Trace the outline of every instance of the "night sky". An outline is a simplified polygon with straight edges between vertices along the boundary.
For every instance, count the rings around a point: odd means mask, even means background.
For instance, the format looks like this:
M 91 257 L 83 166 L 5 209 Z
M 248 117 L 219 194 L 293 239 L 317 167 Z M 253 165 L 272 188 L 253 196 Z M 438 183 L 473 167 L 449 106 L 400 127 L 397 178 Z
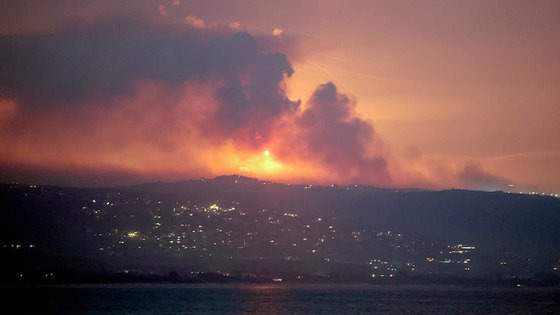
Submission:
M 92 186 L 175 180 L 233 174 L 290 183 L 365 184 L 388 187 L 495 189 L 560 193 L 560 1 L 186 1 L 116 1 L 3 1 L 0 5 L 0 182 L 11 182 Z

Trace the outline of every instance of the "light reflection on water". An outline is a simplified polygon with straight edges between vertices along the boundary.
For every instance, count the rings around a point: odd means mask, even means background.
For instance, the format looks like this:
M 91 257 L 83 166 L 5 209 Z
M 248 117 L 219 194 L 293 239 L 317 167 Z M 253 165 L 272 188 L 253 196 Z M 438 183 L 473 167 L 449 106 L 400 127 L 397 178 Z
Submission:
M 514 288 L 465 288 L 445 286 L 385 286 L 363 285 L 300 285 L 278 284 L 216 285 L 120 284 L 116 285 L 86 285 L 3 288 L 2 292 L 7 301 L 13 301 L 23 297 L 30 302 L 16 305 L 23 312 L 62 314 L 115 314 L 139 313 L 150 314 L 156 313 L 169 314 L 200 313 L 222 314 L 243 313 L 268 314 L 306 314 L 310 313 L 341 314 L 369 313 L 440 314 L 472 313 L 477 314 L 500 313 L 534 314 L 547 313 L 560 313 L 560 289 Z

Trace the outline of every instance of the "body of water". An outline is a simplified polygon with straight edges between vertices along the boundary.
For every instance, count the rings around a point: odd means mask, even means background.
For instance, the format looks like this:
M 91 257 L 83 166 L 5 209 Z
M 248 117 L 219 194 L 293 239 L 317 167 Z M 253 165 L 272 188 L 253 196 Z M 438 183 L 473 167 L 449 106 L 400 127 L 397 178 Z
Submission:
M 237 285 L 190 285 L 118 284 L 116 285 L 81 285 L 2 288 L 3 296 L 10 306 L 16 307 L 16 313 L 57 314 L 190 314 L 195 313 L 226 314 L 248 313 L 269 314 L 423 314 L 560 314 L 560 288 L 465 288 L 445 286 L 386 286 L 364 285 L 261 285 L 257 284 Z

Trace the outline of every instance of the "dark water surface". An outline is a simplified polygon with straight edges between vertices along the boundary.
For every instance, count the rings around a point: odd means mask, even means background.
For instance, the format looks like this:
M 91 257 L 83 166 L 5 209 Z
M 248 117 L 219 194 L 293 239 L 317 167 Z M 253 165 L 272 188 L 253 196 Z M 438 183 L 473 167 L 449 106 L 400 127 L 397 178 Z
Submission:
M 9 307 L 16 306 L 16 312 L 9 313 L 65 314 L 180 314 L 201 313 L 224 314 L 248 313 L 269 314 L 306 314 L 310 313 L 339 314 L 373 313 L 386 314 L 560 314 L 560 288 L 465 288 L 445 286 L 386 286 L 364 285 L 158 285 L 117 284 L 119 285 L 85 285 L 2 288 L 4 312 Z

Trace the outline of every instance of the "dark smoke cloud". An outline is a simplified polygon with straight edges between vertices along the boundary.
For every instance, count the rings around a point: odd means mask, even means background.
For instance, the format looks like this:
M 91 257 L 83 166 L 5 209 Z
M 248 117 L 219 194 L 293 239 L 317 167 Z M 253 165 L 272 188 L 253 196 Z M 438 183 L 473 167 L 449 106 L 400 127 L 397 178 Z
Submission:
M 298 104 L 289 100 L 279 88 L 279 83 L 294 72 L 284 54 L 260 53 L 255 39 L 247 33 L 237 33 L 198 31 L 186 28 L 182 30 L 159 27 L 129 19 L 112 19 L 95 22 L 91 25 L 76 25 L 52 34 L 36 36 L 0 36 L 0 96 L 15 99 L 28 108 L 35 110 L 48 107 L 70 107 L 85 103 L 108 104 L 115 98 L 130 96 L 135 93 L 134 87 L 137 82 L 155 81 L 172 86 L 177 86 L 190 79 L 214 80 L 224 82 L 218 94 L 222 103 L 217 114 L 219 124 L 229 129 L 257 122 L 261 122 L 296 109 Z
M 137 152 L 145 152 L 147 161 L 158 160 L 161 165 L 150 165 L 154 174 L 160 169 L 173 173 L 180 161 L 193 158 L 169 155 L 175 152 L 193 152 L 187 147 L 206 145 L 196 150 L 198 155 L 212 157 L 214 148 L 219 150 L 225 142 L 244 153 L 260 152 L 265 145 L 283 144 L 275 149 L 283 151 L 281 163 L 288 164 L 297 161 L 321 170 L 323 179 L 335 181 L 372 183 L 386 186 L 392 184 L 377 136 L 371 124 L 354 114 L 354 101 L 338 92 L 334 84 L 329 83 L 319 86 L 302 112 L 299 101 L 288 100 L 284 89 L 285 79 L 294 73 L 284 54 L 265 52 L 257 39 L 248 34 L 216 29 L 197 30 L 190 28 L 179 29 L 126 19 L 110 19 L 87 24 L 67 26 L 57 32 L 36 36 L 21 35 L 0 37 L 0 98 L 15 100 L 28 115 L 26 119 L 20 119 L 20 129 L 26 131 L 25 137 L 17 133 L 9 138 L 13 143 L 30 141 L 26 146 L 8 146 L 7 152 L 16 158 L 8 162 L 24 167 L 26 163 L 16 160 L 28 156 L 40 143 L 49 142 L 39 153 L 53 160 L 67 156 L 75 156 L 69 163 L 82 166 L 81 159 L 87 156 L 89 166 L 96 158 L 106 164 L 104 168 L 118 170 L 120 165 L 132 168 L 143 163 Z M 202 87 L 207 83 L 216 88 L 206 106 L 212 107 L 210 116 L 200 121 L 188 115 L 196 115 L 200 105 L 188 105 L 189 97 L 182 94 L 196 93 L 197 83 Z M 38 143 L 33 135 L 36 124 L 43 134 Z M 65 145 L 49 144 L 62 136 L 68 138 Z M 156 85 L 151 93 L 141 86 Z M 36 121 L 44 111 L 45 123 Z M 204 165 L 196 164 L 192 169 L 205 169 Z M 64 121 L 65 126 L 58 127 L 57 121 Z M 178 117 L 172 113 L 190 113 Z M 185 103 L 194 110 L 184 110 Z M 121 152 L 131 152 L 133 159 Z M 116 123 L 123 128 L 111 127 Z M 76 170 L 88 173 L 88 169 Z
M 336 86 L 331 82 L 318 86 L 308 103 L 308 107 L 296 121 L 304 143 L 313 154 L 321 157 L 322 161 L 338 172 L 342 172 L 347 178 L 368 182 L 374 182 L 386 185 L 390 185 L 390 178 L 387 168 L 387 161 L 377 152 L 371 152 L 371 149 L 380 149 L 376 142 L 376 135 L 372 124 L 356 116 L 353 111 L 355 103 L 345 95 L 338 93 Z

